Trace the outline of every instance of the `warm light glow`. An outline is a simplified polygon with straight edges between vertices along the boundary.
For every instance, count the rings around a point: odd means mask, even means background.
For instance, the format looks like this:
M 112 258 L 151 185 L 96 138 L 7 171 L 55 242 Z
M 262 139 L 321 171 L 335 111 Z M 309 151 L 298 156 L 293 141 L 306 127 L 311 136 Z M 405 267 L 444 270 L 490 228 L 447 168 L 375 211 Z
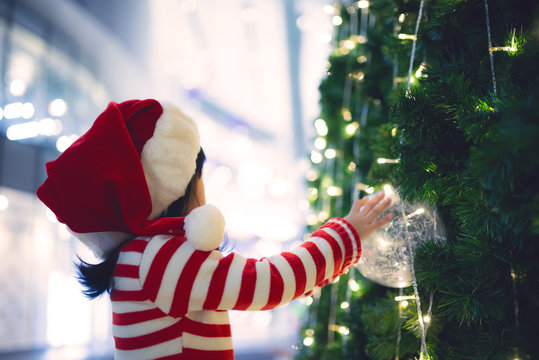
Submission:
M 424 323 L 428 323 L 432 320 L 431 319 L 429 315 L 425 315 L 424 317 L 423 315 L 423 321 Z
M 345 40 L 342 42 L 342 46 L 344 46 L 346 48 L 351 50 L 354 49 L 355 45 L 355 42 L 351 40 Z
M 8 139 L 13 141 L 18 140 L 34 137 L 39 135 L 39 129 L 38 124 L 35 120 L 30 122 L 22 123 L 20 124 L 12 125 L 7 128 L 6 135 Z
M 23 80 L 19 79 L 13 79 L 10 84 L 9 89 L 12 95 L 16 96 L 20 96 L 25 94 L 27 88 L 26 84 Z
M 374 192 L 374 188 L 372 187 L 368 187 L 365 191 L 369 194 L 375 193 Z
M 335 8 L 331 5 L 325 5 L 323 8 L 324 12 L 327 14 L 334 14 L 335 10 Z
M 358 63 L 365 63 L 367 61 L 367 57 L 364 55 L 362 55 L 357 58 Z
M 333 16 L 332 20 L 332 24 L 335 26 L 337 26 L 341 25 L 343 21 L 341 17 L 337 15 Z
M 359 284 L 355 281 L 355 280 L 351 279 L 348 281 L 348 285 L 353 292 L 358 291 L 360 288 Z
M 19 102 L 15 102 L 17 103 L 13 103 L 7 104 L 4 108 L 4 117 L 7 119 L 14 119 L 22 116 L 24 112 L 24 107 L 23 103 Z
M 342 191 L 343 192 L 341 188 L 336 186 L 331 186 L 327 188 L 327 194 L 330 196 L 338 196 L 342 195 Z
M 312 329 L 307 329 L 305 332 L 306 335 L 309 336 L 313 336 L 314 334 L 314 330 Z
M 29 102 L 27 102 L 23 104 L 22 111 L 22 117 L 25 119 L 29 119 L 33 117 L 35 113 L 35 109 L 33 104 Z
M 318 215 L 318 219 L 321 223 L 322 222 L 328 219 L 329 217 L 329 213 L 326 211 L 325 210 L 321 211 Z
M 348 165 L 347 169 L 351 172 L 355 171 L 357 167 L 357 166 L 354 162 L 350 162 Z
M 322 154 L 320 152 L 316 151 L 312 151 L 311 154 L 311 160 L 314 164 L 318 164 L 322 162 L 323 158 Z
M 326 122 L 322 119 L 317 119 L 314 124 L 317 131 L 318 135 L 322 136 L 326 136 L 328 132 L 328 128 Z
M 63 126 L 61 122 L 61 121 L 54 119 L 48 118 L 46 118 L 38 122 L 39 133 L 42 135 L 48 136 L 52 136 L 60 134 L 62 130 Z
M 398 20 L 400 23 L 404 22 L 405 16 L 404 12 L 403 14 L 402 12 L 399 16 Z
M 337 151 L 334 149 L 328 149 L 324 152 L 324 156 L 329 159 L 332 159 L 336 157 L 337 155 Z
M 350 307 L 350 306 L 349 302 L 345 301 L 344 301 L 340 304 L 340 308 L 342 309 L 346 309 Z
M 312 346 L 314 342 L 314 338 L 310 336 L 309 336 L 305 338 L 304 337 L 303 344 L 306 346 Z
M 314 169 L 309 169 L 306 174 L 306 177 L 308 181 L 314 181 L 319 178 L 320 174 L 318 170 Z
M 66 113 L 68 109 L 67 103 L 62 99 L 58 98 L 50 102 L 48 110 L 50 115 L 54 117 L 60 117 L 66 114 Z
M 364 0 L 360 0 L 359 2 L 358 0 L 357 6 L 358 4 L 358 8 L 368 8 L 369 6 L 369 1 Z
M 327 143 L 325 139 L 320 137 L 319 137 L 315 139 L 314 144 L 315 148 L 319 150 L 322 150 L 326 148 Z
M 345 121 L 349 121 L 352 120 L 352 115 L 349 109 L 343 108 L 341 111 L 342 116 Z
M 378 158 L 377 161 L 379 164 L 394 163 L 392 164 L 399 163 L 399 160 L 397 159 L 390 159 L 382 158 Z
M 398 38 L 402 40 L 417 40 L 417 36 L 416 35 L 404 34 L 400 33 L 402 34 L 398 34 Z
M 394 191 L 392 186 L 388 184 L 386 184 L 384 185 L 383 186 L 384 193 L 387 195 L 390 195 L 394 193 Z
M 379 242 L 381 248 L 384 248 L 388 246 L 388 242 L 386 240 L 382 238 L 378 238 L 378 244 Z
M 422 76 L 422 73 L 423 71 L 426 67 L 424 63 L 421 63 L 418 69 L 415 73 L 415 77 L 418 78 Z
M 318 195 L 318 190 L 315 188 L 309 188 L 308 191 L 308 196 L 309 200 L 313 201 L 317 199 Z
M 355 122 L 352 123 L 347 125 L 345 130 L 348 135 L 354 135 L 357 130 L 359 127 L 359 123 Z
M 342 326 L 341 325 L 338 329 L 338 332 L 343 335 L 348 335 L 350 331 L 349 332 L 349 328 Z
M 395 137 L 397 133 L 397 129 L 395 128 L 394 127 L 391 131 L 391 135 L 394 137 Z
M 401 308 L 405 308 L 409 305 L 408 301 L 405 300 L 400 302 L 400 306 Z
M 68 136 L 62 136 L 57 140 L 56 145 L 58 151 L 62 152 L 66 150 L 70 145 L 78 139 L 78 135 L 72 135 Z
M 2 211 L 6 210 L 9 206 L 9 202 L 8 198 L 4 195 L 1 195 L 0 193 L 0 211 Z

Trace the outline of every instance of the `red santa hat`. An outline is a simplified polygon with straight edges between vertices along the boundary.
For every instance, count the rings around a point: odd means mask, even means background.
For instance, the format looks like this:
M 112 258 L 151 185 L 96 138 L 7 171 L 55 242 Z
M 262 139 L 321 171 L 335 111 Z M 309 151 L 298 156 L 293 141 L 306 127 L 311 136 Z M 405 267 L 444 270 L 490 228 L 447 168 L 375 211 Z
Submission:
M 174 218 L 154 219 L 174 201 L 184 195 L 188 184 L 195 173 L 197 155 L 200 150 L 199 133 L 195 122 L 171 104 L 161 103 L 152 99 L 142 100 L 132 100 L 120 103 L 111 102 L 104 112 L 99 115 L 90 129 L 76 141 L 55 160 L 46 164 L 47 180 L 38 188 L 37 195 L 74 234 L 92 250 L 97 257 L 103 258 L 124 240 L 135 235 L 153 235 L 163 233 L 172 233 L 186 227 L 188 241 L 192 239 L 193 246 L 202 250 L 210 250 L 218 246 L 222 238 L 224 223 L 221 213 L 214 206 L 206 205 L 186 218 Z M 201 218 L 214 223 L 217 229 L 209 233 Z

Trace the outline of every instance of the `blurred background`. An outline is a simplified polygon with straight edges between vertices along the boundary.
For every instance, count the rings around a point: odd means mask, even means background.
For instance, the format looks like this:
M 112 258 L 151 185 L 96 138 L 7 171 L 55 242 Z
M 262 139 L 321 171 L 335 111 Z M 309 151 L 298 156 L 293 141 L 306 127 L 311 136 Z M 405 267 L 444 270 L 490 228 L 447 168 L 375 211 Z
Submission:
M 204 174 L 207 201 L 220 207 L 227 221 L 227 236 L 233 250 L 252 257 L 267 256 L 287 249 L 303 238 L 308 206 L 304 184 L 313 132 L 312 124 L 318 113 L 318 84 L 325 73 L 332 39 L 332 8 L 326 0 L 0 0 L 0 285 L 0 359 L 111 359 L 113 346 L 110 324 L 110 308 L 106 297 L 91 301 L 84 298 L 74 276 L 74 262 L 77 254 L 87 261 L 95 260 L 36 198 L 35 191 L 45 178 L 44 163 L 54 159 L 88 128 L 108 102 L 149 97 L 172 101 L 199 123 L 202 145 L 208 157 Z M 230 313 L 237 359 L 292 359 L 297 338 L 302 306 L 292 303 L 274 311 Z

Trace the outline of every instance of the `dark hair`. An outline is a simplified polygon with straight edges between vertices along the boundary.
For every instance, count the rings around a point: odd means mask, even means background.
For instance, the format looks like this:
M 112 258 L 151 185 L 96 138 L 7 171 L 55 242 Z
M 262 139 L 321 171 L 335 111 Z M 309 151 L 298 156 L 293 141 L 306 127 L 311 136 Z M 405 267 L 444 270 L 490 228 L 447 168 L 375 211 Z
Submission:
M 93 299 L 101 295 L 106 291 L 110 293 L 112 286 L 112 280 L 115 267 L 122 247 L 134 238 L 132 238 L 123 242 L 118 246 L 109 254 L 104 261 L 98 264 L 91 264 L 84 261 L 78 256 L 79 263 L 76 264 L 77 270 L 77 277 L 79 281 L 84 288 L 82 293 L 88 298 Z M 176 200 L 165 209 L 157 218 L 172 217 L 181 217 L 187 214 L 189 198 L 196 195 L 193 191 L 194 184 L 202 175 L 202 169 L 205 159 L 205 155 L 201 147 L 197 156 L 195 173 L 188 184 L 184 195 Z

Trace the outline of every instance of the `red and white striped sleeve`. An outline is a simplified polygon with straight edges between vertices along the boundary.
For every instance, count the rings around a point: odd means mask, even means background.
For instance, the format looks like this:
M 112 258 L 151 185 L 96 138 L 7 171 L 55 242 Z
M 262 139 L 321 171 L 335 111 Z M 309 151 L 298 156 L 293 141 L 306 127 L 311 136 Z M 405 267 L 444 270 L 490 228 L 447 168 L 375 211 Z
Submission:
M 309 239 L 292 251 L 260 259 L 252 259 L 233 253 L 225 257 L 218 251 L 201 251 L 194 249 L 185 238 L 176 237 L 156 236 L 148 244 L 142 257 L 139 269 L 143 293 L 163 311 L 169 315 L 178 317 L 192 311 L 201 310 L 264 310 L 277 307 L 311 291 L 317 286 L 322 286 L 358 261 L 361 253 L 360 240 L 356 231 L 348 222 L 340 218 L 335 218 L 330 220 L 315 232 Z

